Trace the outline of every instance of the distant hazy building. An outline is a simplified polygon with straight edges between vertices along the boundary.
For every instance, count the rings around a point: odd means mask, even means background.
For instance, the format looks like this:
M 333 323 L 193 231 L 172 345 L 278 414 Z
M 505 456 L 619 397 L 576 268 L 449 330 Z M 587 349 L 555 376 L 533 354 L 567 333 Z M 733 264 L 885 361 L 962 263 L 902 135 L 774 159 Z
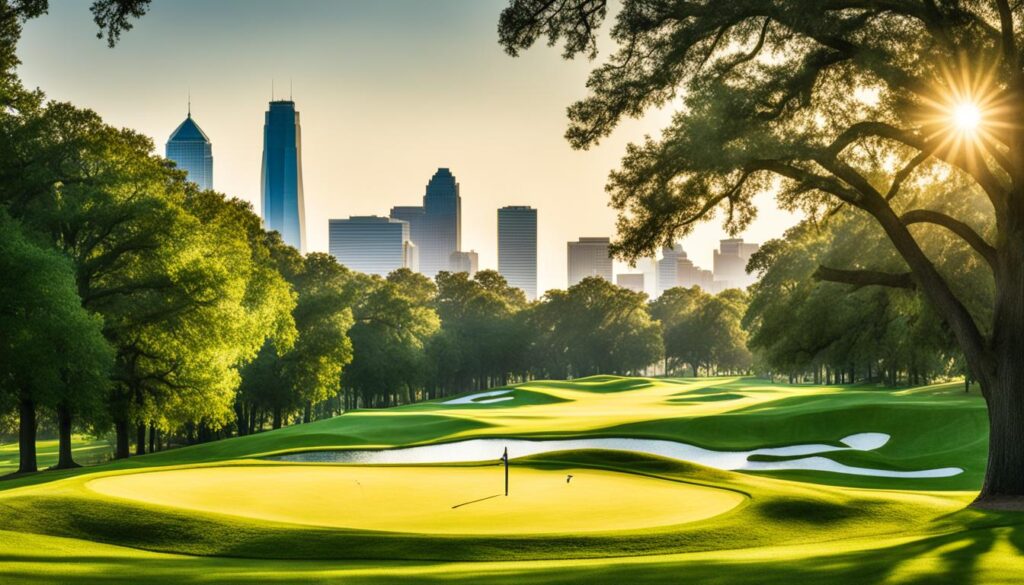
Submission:
M 451 253 L 449 263 L 451 272 L 467 272 L 471 277 L 475 275 L 478 270 L 478 253 L 472 250 L 468 251 L 456 251 Z
M 568 286 L 573 286 L 588 277 L 595 276 L 603 278 L 609 282 L 613 282 L 613 261 L 609 254 L 610 237 L 582 237 L 576 242 L 568 242 L 567 246 L 568 274 Z
M 644 292 L 644 274 L 640 273 L 626 273 L 616 275 L 616 284 L 620 287 L 636 292 Z
M 178 168 L 186 171 L 188 180 L 195 182 L 201 189 L 213 189 L 213 167 L 212 146 L 210 140 L 192 118 L 189 110 L 187 117 L 174 131 L 170 136 L 166 144 L 166 158 L 175 162 Z
M 657 261 L 655 257 L 646 257 L 637 259 L 634 269 L 643 274 L 644 282 L 644 291 L 652 298 L 656 298 L 659 294 L 657 287 Z
M 689 259 L 683 258 L 677 261 L 677 286 L 688 288 L 698 286 L 708 292 L 717 292 L 717 288 L 712 271 L 702 269 L 694 265 Z
M 409 224 L 404 221 L 375 216 L 355 216 L 348 219 L 333 219 L 329 221 L 329 251 L 340 263 L 353 270 L 365 273 L 385 276 L 398 268 L 418 269 L 417 250 L 409 236 Z
M 262 209 L 265 228 L 279 232 L 286 243 L 304 252 L 306 243 L 301 155 L 301 130 L 299 118 L 294 102 L 290 101 L 271 101 L 265 116 L 263 157 L 262 162 Z
M 522 289 L 529 300 L 537 299 L 537 210 L 527 206 L 507 206 L 497 210 L 498 231 L 498 270 L 511 286 Z
M 391 208 L 391 217 L 409 222 L 413 241 L 419 250 L 420 262 L 420 272 L 433 279 L 438 272 L 451 270 L 452 253 L 461 250 L 461 200 L 458 183 L 448 168 L 439 168 L 427 184 L 422 207 L 404 206 Z
M 751 255 L 758 250 L 759 244 L 745 243 L 742 239 L 736 238 L 734 239 L 724 239 L 720 241 L 720 249 L 715 251 L 713 264 L 714 278 L 720 289 L 731 288 L 745 288 L 754 282 L 755 278 L 746 273 L 745 269 Z
M 678 275 L 678 266 L 679 260 L 687 260 L 687 253 L 682 249 L 681 244 L 677 243 L 673 247 L 665 246 L 662 251 L 663 257 L 657 263 L 657 292 L 659 296 L 666 290 L 680 285 L 680 281 Z

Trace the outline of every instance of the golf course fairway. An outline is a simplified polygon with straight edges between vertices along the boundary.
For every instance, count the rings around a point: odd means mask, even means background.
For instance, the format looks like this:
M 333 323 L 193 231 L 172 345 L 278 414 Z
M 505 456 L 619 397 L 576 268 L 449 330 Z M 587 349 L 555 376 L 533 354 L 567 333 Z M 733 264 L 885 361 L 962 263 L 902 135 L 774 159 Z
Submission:
M 102 494 L 162 505 L 288 523 L 372 530 L 440 534 L 519 534 L 624 530 L 692 522 L 723 513 L 742 503 L 745 497 L 736 492 L 633 475 L 589 469 L 554 471 L 527 468 L 515 470 L 515 489 L 506 498 L 499 473 L 492 467 L 313 467 L 245 466 L 225 468 L 203 468 L 114 476 L 90 481 L 85 486 Z
M 356 411 L 326 420 L 76 469 L 7 477 L 0 482 L 0 583 L 95 585 L 109 583 L 463 583 L 538 584 L 542 583 L 861 584 L 1024 584 L 1024 513 L 970 508 L 983 476 L 987 450 L 987 416 L 983 399 L 956 383 L 898 390 L 872 386 L 789 386 L 751 378 L 652 379 L 597 376 L 571 381 L 538 381 L 391 409 Z M 384 463 L 332 460 L 333 454 L 438 445 L 446 456 L 468 446 L 446 462 Z M 515 441 L 557 441 L 558 449 L 514 452 Z M 504 496 L 504 467 L 498 464 L 507 439 L 510 445 L 509 496 Z M 698 448 L 726 455 L 697 464 L 683 455 Z M 629 445 L 689 445 L 660 453 L 630 450 Z M 854 468 L 892 472 L 867 475 L 841 472 Z M 808 468 L 806 458 L 837 464 Z M 955 473 L 920 475 L 936 469 L 954 469 Z

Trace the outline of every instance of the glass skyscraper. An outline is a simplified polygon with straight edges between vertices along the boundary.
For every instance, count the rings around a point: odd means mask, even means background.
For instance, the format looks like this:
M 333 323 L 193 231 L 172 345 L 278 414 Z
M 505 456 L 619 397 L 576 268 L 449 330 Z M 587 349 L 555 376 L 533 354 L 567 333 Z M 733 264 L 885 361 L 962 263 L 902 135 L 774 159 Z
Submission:
M 498 230 L 498 270 L 511 286 L 522 289 L 529 300 L 537 299 L 537 210 L 527 206 L 507 206 L 497 210 Z
M 461 250 L 461 200 L 458 183 L 449 168 L 439 168 L 427 184 L 422 207 L 405 206 L 391 208 L 391 218 L 409 221 L 412 240 L 419 251 L 420 272 L 433 279 L 439 271 L 452 270 L 452 253 Z
M 399 268 L 407 268 L 417 271 L 417 250 L 409 237 L 410 231 L 408 222 L 389 218 L 373 216 L 355 216 L 348 219 L 333 219 L 329 221 L 329 252 L 342 264 L 351 269 L 368 274 L 384 276 Z
M 166 158 L 175 162 L 178 168 L 186 171 L 188 180 L 195 182 L 201 189 L 212 189 L 213 166 L 212 147 L 210 140 L 192 118 L 189 110 L 187 118 L 173 131 L 166 144 Z
M 280 233 L 284 242 L 304 252 L 306 243 L 301 155 L 301 130 L 299 116 L 293 101 L 271 101 L 265 116 L 263 157 L 262 162 L 262 212 L 265 227 Z

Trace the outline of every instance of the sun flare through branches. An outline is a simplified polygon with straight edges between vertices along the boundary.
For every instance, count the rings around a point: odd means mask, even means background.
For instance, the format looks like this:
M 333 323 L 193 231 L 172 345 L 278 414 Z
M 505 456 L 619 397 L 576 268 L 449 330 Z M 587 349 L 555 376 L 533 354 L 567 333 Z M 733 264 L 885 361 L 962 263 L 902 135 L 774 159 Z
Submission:
M 944 67 L 940 79 L 931 95 L 925 98 L 920 122 L 929 142 L 937 141 L 934 151 L 958 157 L 963 156 L 972 159 L 977 156 L 998 155 L 1006 148 L 1001 136 L 1009 127 L 1009 97 L 1005 89 L 996 83 L 997 76 L 992 68 L 972 63 L 964 56 L 955 67 Z

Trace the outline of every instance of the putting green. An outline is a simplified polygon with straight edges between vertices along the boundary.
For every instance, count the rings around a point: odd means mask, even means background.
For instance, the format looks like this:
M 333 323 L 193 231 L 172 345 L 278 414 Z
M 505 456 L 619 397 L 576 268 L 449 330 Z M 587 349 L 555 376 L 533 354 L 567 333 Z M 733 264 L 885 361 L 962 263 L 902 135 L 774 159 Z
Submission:
M 527 534 L 600 532 L 626 530 L 681 524 L 706 519 L 734 509 L 746 498 L 736 492 L 630 474 L 588 469 L 545 470 L 528 468 L 512 468 L 510 496 L 504 497 L 502 471 L 498 466 L 466 467 L 280 466 L 198 467 L 194 468 L 113 476 L 88 481 L 86 487 L 100 494 L 178 508 L 296 524 L 396 532 L 438 534 Z

